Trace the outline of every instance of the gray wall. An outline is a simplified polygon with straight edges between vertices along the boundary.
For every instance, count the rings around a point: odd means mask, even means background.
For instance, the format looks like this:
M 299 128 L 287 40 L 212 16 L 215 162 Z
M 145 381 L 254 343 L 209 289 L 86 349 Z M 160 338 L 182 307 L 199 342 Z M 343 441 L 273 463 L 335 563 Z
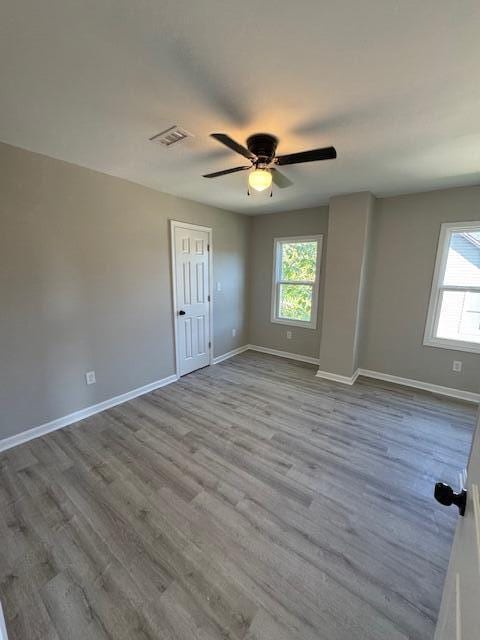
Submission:
M 480 220 L 480 187 L 470 187 L 409 195 L 378 200 L 373 220 L 373 233 L 367 297 L 367 313 L 360 361 L 361 367 L 399 376 L 474 392 L 480 392 L 480 355 L 476 354 L 423 346 L 423 338 L 441 222 Z M 463 361 L 463 371 L 457 374 L 452 371 L 453 359 Z
M 301 355 L 318 358 L 320 343 L 323 294 L 328 223 L 328 207 L 322 206 L 316 208 L 254 217 L 251 229 L 250 274 L 250 302 L 249 327 L 250 343 Z M 323 234 L 323 245 L 317 329 L 311 329 L 274 323 L 271 322 L 271 302 L 273 259 L 273 243 L 275 237 L 301 236 L 308 234 Z M 286 339 L 286 331 L 292 331 L 292 339 Z
M 222 282 L 222 291 L 214 294 L 214 353 L 219 355 L 248 342 L 247 323 L 246 271 L 250 218 L 169 196 L 129 182 L 5 145 L 0 146 L 0 439 L 170 375 L 174 372 L 174 359 L 168 219 L 175 219 L 213 227 L 214 261 L 214 278 Z M 84 373 L 89 370 L 96 370 L 98 384 L 86 387 Z M 232 327 L 237 329 L 236 337 L 232 338 Z

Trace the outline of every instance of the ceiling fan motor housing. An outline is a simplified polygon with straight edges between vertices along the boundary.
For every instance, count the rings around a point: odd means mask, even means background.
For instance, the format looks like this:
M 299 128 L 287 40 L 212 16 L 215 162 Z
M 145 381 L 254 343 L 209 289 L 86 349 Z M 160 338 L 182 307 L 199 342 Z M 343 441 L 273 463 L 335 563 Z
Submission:
M 247 139 L 247 147 L 251 153 L 253 153 L 258 159 L 257 166 L 267 165 L 271 163 L 275 156 L 278 140 L 275 136 L 269 134 L 262 133 L 258 134 L 254 134 Z

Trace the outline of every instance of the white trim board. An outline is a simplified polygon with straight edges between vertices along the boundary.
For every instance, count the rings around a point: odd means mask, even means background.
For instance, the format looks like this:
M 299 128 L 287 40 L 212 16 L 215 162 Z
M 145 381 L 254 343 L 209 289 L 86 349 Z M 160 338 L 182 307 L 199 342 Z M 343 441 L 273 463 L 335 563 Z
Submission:
M 70 414 L 4 439 L 0 441 L 0 452 L 4 451 L 24 443 L 80 421 L 86 418 L 172 383 L 178 380 L 177 375 L 172 375 L 167 377 Z M 351 378 L 323 371 L 318 371 L 315 376 L 344 384 L 352 385 L 360 375 L 426 391 L 475 403 L 480 404 L 480 394 L 432 384 L 365 369 L 358 369 Z M 248 344 L 214 358 L 213 364 L 217 364 L 243 352 L 250 350 L 299 361 L 315 364 L 319 364 L 319 359 L 254 345 Z M 0 614 L 0 640 L 4 640 L 2 637 L 1 618 Z
M 213 358 L 212 364 L 214 365 L 224 361 L 239 354 L 244 352 L 249 349 L 249 345 L 244 345 L 221 355 Z
M 480 287 L 474 285 L 470 286 L 447 285 L 443 283 L 448 259 L 450 242 L 453 233 L 466 232 L 480 228 L 480 221 L 469 221 L 467 222 L 445 223 L 441 224 L 434 270 L 423 342 L 424 346 L 436 347 L 464 352 L 480 353 L 480 344 L 453 338 L 442 338 L 436 336 L 440 318 L 442 291 L 480 291 Z
M 8 638 L 4 616 L 1 603 L 0 604 L 0 640 L 8 640 Z
M 99 403 L 85 408 L 62 417 L 39 426 L 32 428 L 10 437 L 0 440 L 0 452 L 4 451 L 72 424 L 98 413 L 128 401 L 139 396 L 170 384 L 178 380 L 177 375 L 172 375 L 162 379 L 132 390 Z
M 393 375 L 366 369 L 358 369 L 358 375 L 394 383 L 405 386 L 419 389 L 433 393 L 467 401 L 475 403 L 480 403 L 480 393 L 471 392 L 453 388 L 438 385 L 417 380 L 405 378 Z
M 308 236 L 302 236 L 280 237 L 274 238 L 273 249 L 273 266 L 271 300 L 271 322 L 291 326 L 298 326 L 311 329 L 317 329 L 317 323 L 318 304 L 320 281 L 320 273 L 322 258 L 323 235 L 312 235 Z M 317 244 L 317 251 L 315 271 L 315 279 L 312 281 L 297 281 L 285 280 L 281 278 L 282 264 L 282 245 L 285 243 L 290 243 L 313 242 L 314 240 Z M 279 288 L 281 284 L 304 284 L 312 287 L 312 294 L 311 317 L 309 321 L 305 321 L 283 318 L 278 315 L 279 297 Z
M 359 376 L 363 376 L 388 382 L 458 399 L 480 404 L 480 394 L 442 386 L 420 381 L 401 377 L 370 370 L 358 368 L 351 377 L 319 370 L 315 373 L 317 377 L 336 382 L 349 385 L 353 385 Z M 319 359 L 260 346 L 249 344 L 226 353 L 215 358 L 213 363 L 216 364 L 241 353 L 248 350 L 251 350 L 293 360 L 315 364 L 319 364 Z
M 316 376 L 317 377 L 332 381 L 337 382 L 344 384 L 351 385 L 350 386 L 354 384 L 359 374 L 358 368 L 351 377 L 319 370 L 317 371 Z
M 480 393 L 476 393 L 442 386 L 416 380 L 404 378 L 371 370 L 358 368 L 351 377 L 345 376 L 338 374 L 318 370 L 316 374 L 317 377 L 349 385 L 353 385 L 359 376 L 363 376 L 386 381 L 405 386 L 419 389 L 433 393 L 480 404 Z M 319 358 L 310 357 L 250 344 L 246 349 L 242 348 L 242 352 L 248 349 L 294 360 L 301 361 L 313 364 L 319 364 Z M 232 353 L 232 356 L 237 354 Z
M 113 407 L 172 383 L 180 378 L 174 374 L 167 377 L 93 405 L 33 428 L 24 431 L 18 434 L 0 440 L 0 453 L 14 447 L 68 426 Z M 297 360 L 303 360 L 302 356 L 250 345 L 245 345 L 216 357 L 212 363 L 216 364 L 250 349 Z M 308 363 L 314 359 L 306 359 Z M 3 639 L 0 633 L 0 640 Z
M 319 370 L 315 376 L 325 379 L 349 385 L 353 385 L 359 376 L 381 380 L 404 386 L 415 388 L 433 393 L 467 401 L 475 403 L 480 403 L 480 393 L 476 393 L 438 385 L 417 380 L 405 378 L 372 370 L 362 369 L 360 368 L 350 377 Z
M 289 359 L 319 365 L 319 358 L 315 358 L 307 356 L 296 354 L 261 346 L 249 344 L 248 349 L 259 352 L 281 357 Z

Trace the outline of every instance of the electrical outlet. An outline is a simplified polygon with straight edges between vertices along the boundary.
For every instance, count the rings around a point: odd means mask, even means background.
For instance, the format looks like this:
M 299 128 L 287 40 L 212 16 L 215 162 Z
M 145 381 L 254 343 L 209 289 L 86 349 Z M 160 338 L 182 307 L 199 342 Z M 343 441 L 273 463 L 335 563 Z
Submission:
M 90 371 L 85 374 L 86 382 L 87 385 L 95 384 L 96 382 L 96 378 L 95 371 Z
M 453 361 L 453 363 L 452 370 L 455 372 L 461 372 L 462 370 L 462 361 Z
M 232 337 L 235 337 L 236 335 L 236 330 L 234 327 L 232 330 Z
M 290 330 L 286 332 L 286 338 L 290 340 L 292 337 L 292 330 L 291 332 Z

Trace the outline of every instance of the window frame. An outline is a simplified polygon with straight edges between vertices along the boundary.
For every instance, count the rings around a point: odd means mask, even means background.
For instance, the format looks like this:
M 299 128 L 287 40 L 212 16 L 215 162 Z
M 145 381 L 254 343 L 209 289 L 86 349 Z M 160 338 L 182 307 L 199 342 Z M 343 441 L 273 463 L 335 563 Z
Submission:
M 480 221 L 469 221 L 471 222 L 442 223 L 438 244 L 430 297 L 426 322 L 423 344 L 427 346 L 436 347 L 465 352 L 480 353 L 480 343 L 436 337 L 436 333 L 440 315 L 440 308 L 441 292 L 446 291 L 480 291 L 480 287 L 474 286 L 459 286 L 442 284 L 445 273 L 451 237 L 453 233 L 469 232 L 473 229 L 480 229 Z
M 322 255 L 323 234 L 311 234 L 313 235 L 282 237 L 274 238 L 273 247 L 272 291 L 271 300 L 271 322 L 274 323 L 311 329 L 317 329 L 317 323 L 320 279 Z M 299 243 L 302 242 L 317 242 L 317 254 L 315 276 L 315 281 L 290 281 L 281 279 L 281 263 L 282 245 L 290 243 Z M 308 285 L 312 286 L 312 311 L 310 321 L 297 320 L 280 317 L 278 312 L 279 302 L 279 292 L 281 284 L 289 284 Z

